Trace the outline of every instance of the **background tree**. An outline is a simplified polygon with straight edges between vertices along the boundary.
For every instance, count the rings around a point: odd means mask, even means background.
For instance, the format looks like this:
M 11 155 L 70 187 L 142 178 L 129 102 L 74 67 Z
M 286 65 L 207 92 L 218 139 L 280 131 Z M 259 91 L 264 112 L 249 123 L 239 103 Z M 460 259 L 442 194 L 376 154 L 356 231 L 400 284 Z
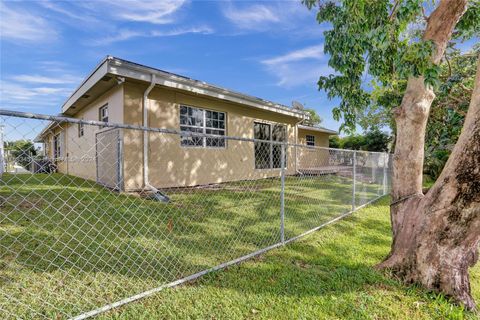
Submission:
M 466 53 L 462 53 L 450 45 L 440 65 L 440 84 L 436 90 L 436 97 L 432 104 L 426 130 L 424 173 L 429 175 L 434 181 L 438 178 L 460 134 L 464 119 L 467 111 L 475 77 L 477 56 L 480 52 L 480 44 L 476 45 Z M 394 132 L 394 120 L 391 111 L 391 102 L 395 101 L 400 105 L 401 99 L 399 87 L 392 91 L 392 86 L 385 88 L 374 84 L 371 94 L 371 103 L 366 109 L 364 114 L 358 114 L 358 122 L 364 130 L 388 127 Z M 397 82 L 401 87 L 405 88 L 406 80 Z
M 314 126 L 317 125 L 321 124 L 322 120 L 322 119 L 314 109 L 309 108 L 305 108 L 304 111 L 309 114 L 310 118 L 309 120 L 304 121 L 306 125 Z
M 337 135 L 333 135 L 329 137 L 329 147 L 332 148 L 341 148 L 343 147 L 341 143 L 341 138 Z
M 463 39 L 477 35 L 480 27 L 479 0 L 441 0 L 435 8 L 430 8 L 431 1 L 407 0 L 358 0 L 326 1 L 304 0 L 308 7 L 318 9 L 317 19 L 320 23 L 327 22 L 332 28 L 325 32 L 324 51 L 330 55 L 329 65 L 337 71 L 335 75 L 321 76 L 318 83 L 320 89 L 326 90 L 330 98 L 341 97 L 340 105 L 332 110 L 335 120 L 343 119 L 342 130 L 352 131 L 359 120 L 357 114 L 364 114 L 373 100 L 389 106 L 384 111 L 394 116 L 395 150 L 393 165 L 391 217 L 393 236 L 393 241 L 390 255 L 377 267 L 390 269 L 393 274 L 407 282 L 419 283 L 430 289 L 442 292 L 456 299 L 470 309 L 476 307 L 470 292 L 468 268 L 477 262 L 480 237 L 480 130 L 480 65 L 477 69 L 477 74 L 462 132 L 441 174 L 433 186 L 425 195 L 422 191 L 422 180 L 426 126 L 431 106 L 435 96 L 434 89 L 440 86 L 440 63 L 451 39 Z M 370 77 L 378 95 L 374 96 L 362 82 L 366 72 Z
M 368 130 L 365 134 L 352 134 L 345 137 L 330 136 L 329 143 L 330 147 L 335 148 L 347 149 L 354 150 L 373 151 L 378 152 L 385 152 L 389 151 L 389 146 L 391 139 L 390 135 L 376 128 Z
M 15 141 L 5 142 L 4 149 L 12 155 L 15 161 L 20 165 L 25 168 L 29 167 L 31 163 L 33 158 L 37 155 L 37 151 L 34 145 L 31 141 L 22 140 Z
M 341 140 L 341 148 L 343 149 L 356 150 L 363 150 L 363 148 L 365 144 L 365 137 L 362 135 L 357 134 L 353 134 L 340 139 Z
M 427 125 L 426 135 L 424 173 L 428 174 L 434 180 L 438 178 L 460 134 L 468 108 L 474 82 L 475 78 L 476 64 L 476 59 L 480 52 L 480 46 L 476 45 L 474 49 L 467 53 L 461 54 L 459 50 L 451 48 L 446 55 L 441 67 L 440 77 L 441 83 L 436 93 L 436 99 L 433 101 Z
M 392 138 L 386 133 L 381 131 L 377 128 L 374 128 L 366 132 L 364 140 L 365 140 L 364 150 L 379 152 L 385 152 L 389 151 L 389 145 Z

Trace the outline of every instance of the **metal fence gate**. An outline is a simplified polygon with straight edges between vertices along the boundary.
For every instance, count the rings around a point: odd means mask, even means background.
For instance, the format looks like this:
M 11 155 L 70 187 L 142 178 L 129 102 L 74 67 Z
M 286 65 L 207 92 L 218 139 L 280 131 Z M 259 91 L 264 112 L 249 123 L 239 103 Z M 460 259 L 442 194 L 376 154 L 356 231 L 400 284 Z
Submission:
M 97 183 L 112 189 L 123 191 L 123 143 L 121 133 L 122 133 L 121 129 L 109 128 L 111 129 L 105 129 L 95 134 L 95 140 L 96 170 L 96 179 Z

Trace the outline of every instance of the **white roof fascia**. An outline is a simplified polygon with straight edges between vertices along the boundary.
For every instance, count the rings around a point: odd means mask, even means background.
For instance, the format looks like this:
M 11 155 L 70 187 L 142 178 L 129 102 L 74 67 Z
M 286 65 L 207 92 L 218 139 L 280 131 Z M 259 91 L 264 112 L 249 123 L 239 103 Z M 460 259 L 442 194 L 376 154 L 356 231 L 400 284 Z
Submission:
M 179 76 L 144 66 L 139 65 L 115 58 L 111 58 L 108 62 L 108 68 L 107 72 L 111 74 L 143 81 L 150 82 L 152 73 L 156 76 L 156 84 L 168 87 L 208 96 L 237 103 L 286 115 L 298 118 L 308 118 L 308 115 L 300 111 L 293 110 L 287 107 L 268 101 L 246 95 L 218 87 L 199 81 Z
M 79 99 L 92 87 L 102 78 L 107 74 L 109 57 L 107 57 L 100 62 L 100 63 L 94 70 L 80 85 L 62 106 L 62 113 L 64 113 Z
M 134 79 L 147 82 L 151 82 L 151 75 L 155 73 L 156 79 L 156 84 L 168 87 L 208 96 L 241 104 L 290 116 L 302 119 L 308 119 L 309 115 L 301 111 L 291 109 L 285 106 L 265 100 L 208 84 L 204 82 L 177 75 L 131 62 L 110 56 L 106 56 L 94 70 L 80 85 L 62 106 L 62 113 L 64 113 L 104 76 L 110 74 Z
M 326 133 L 333 135 L 338 135 L 338 132 L 329 129 L 316 127 L 313 126 L 299 125 L 298 126 L 299 129 L 315 131 L 319 132 Z

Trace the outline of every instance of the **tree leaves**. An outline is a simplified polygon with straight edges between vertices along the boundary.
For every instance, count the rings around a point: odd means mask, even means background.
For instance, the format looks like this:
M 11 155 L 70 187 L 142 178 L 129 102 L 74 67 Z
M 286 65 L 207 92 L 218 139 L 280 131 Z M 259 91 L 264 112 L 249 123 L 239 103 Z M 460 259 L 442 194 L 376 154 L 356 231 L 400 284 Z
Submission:
M 320 90 L 325 90 L 330 99 L 341 98 L 340 104 L 333 109 L 333 117 L 337 120 L 343 119 L 342 131 L 352 132 L 363 115 L 375 109 L 387 114 L 399 103 L 399 97 L 403 96 L 406 80 L 412 76 L 423 76 L 426 85 L 437 89 L 440 84 L 440 68 L 430 60 L 435 46 L 432 41 L 424 41 L 421 36 L 424 26 L 424 7 L 427 1 L 415 0 L 398 0 L 393 2 L 386 0 L 358 0 L 326 1 L 304 0 L 303 2 L 308 8 L 318 10 L 317 19 L 318 23 L 328 23 L 333 27 L 325 32 L 324 52 L 330 55 L 329 64 L 337 73 L 319 76 L 318 86 Z M 467 30 L 462 35 L 472 34 L 472 29 L 478 29 L 479 0 L 474 0 L 468 11 L 468 16 L 463 18 L 462 30 Z M 371 78 L 377 87 L 375 95 L 371 94 L 374 86 L 364 83 L 365 78 Z
M 319 125 L 323 120 L 314 109 L 309 108 L 305 108 L 304 111 L 308 113 L 310 118 L 309 120 L 305 120 L 305 123 L 312 126 Z
M 476 37 L 480 37 L 480 0 L 474 0 L 470 1 L 467 10 L 458 23 L 456 27 L 456 31 L 453 36 L 457 39 L 464 41 L 471 38 Z

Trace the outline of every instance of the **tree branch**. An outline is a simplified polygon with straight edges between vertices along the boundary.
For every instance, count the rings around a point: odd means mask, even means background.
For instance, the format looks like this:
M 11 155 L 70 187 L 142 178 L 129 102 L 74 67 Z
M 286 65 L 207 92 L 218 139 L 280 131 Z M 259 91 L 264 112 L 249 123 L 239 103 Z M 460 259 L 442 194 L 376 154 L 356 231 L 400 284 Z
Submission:
M 473 93 L 473 89 L 468 88 L 464 85 L 461 83 L 459 83 L 459 86 L 469 94 L 471 95 Z
M 448 56 L 446 52 L 444 56 L 444 57 L 447 63 L 449 71 L 448 77 L 451 77 L 452 73 L 452 70 L 450 62 L 448 58 Z
M 397 9 L 400 1 L 396 0 L 398 1 L 395 1 L 395 3 L 391 13 L 389 17 L 389 21 L 392 21 L 394 17 L 396 14 Z
M 422 14 L 425 21 L 426 22 L 428 23 L 429 17 L 426 15 L 425 10 L 425 9 L 422 5 Z

